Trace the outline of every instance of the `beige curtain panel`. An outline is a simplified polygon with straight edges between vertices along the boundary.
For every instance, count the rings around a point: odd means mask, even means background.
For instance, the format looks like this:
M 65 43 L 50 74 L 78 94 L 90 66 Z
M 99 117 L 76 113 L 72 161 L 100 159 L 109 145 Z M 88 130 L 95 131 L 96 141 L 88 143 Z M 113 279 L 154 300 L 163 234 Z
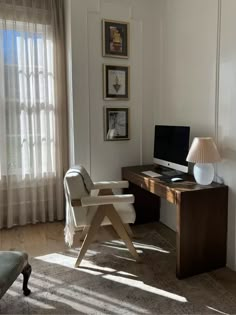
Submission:
M 63 181 L 64 171 L 67 167 L 66 129 L 66 97 L 64 33 L 63 0 L 0 0 L 0 136 L 0 228 L 33 223 L 60 220 L 64 218 Z

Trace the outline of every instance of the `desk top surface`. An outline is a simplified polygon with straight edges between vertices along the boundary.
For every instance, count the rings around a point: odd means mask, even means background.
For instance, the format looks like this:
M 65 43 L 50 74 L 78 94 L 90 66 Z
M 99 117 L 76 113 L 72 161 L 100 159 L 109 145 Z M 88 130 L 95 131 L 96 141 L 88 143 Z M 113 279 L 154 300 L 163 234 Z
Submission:
M 209 185 L 201 185 L 197 184 L 193 176 L 189 174 L 185 174 L 178 176 L 183 178 L 184 180 L 180 182 L 176 182 L 166 181 L 165 177 L 164 180 L 160 177 L 151 177 L 142 173 L 144 171 L 149 171 L 158 172 L 154 165 L 141 165 L 143 166 L 138 166 L 122 167 L 122 177 L 127 180 L 139 186 L 144 189 L 163 197 L 169 201 L 175 203 L 176 196 L 183 193 L 187 193 L 195 191 L 203 191 L 219 189 L 227 189 L 227 186 L 214 182 Z

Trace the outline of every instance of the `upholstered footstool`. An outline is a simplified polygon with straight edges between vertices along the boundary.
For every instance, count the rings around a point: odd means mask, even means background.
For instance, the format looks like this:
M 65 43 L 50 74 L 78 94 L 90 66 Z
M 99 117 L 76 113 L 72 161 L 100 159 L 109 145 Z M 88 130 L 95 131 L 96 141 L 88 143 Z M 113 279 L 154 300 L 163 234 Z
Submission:
M 13 251 L 0 251 L 0 299 L 16 279 L 21 272 L 23 275 L 23 291 L 25 296 L 29 295 L 31 291 L 27 288 L 29 278 L 31 273 L 31 267 L 28 262 L 28 257 L 27 253 L 23 252 Z

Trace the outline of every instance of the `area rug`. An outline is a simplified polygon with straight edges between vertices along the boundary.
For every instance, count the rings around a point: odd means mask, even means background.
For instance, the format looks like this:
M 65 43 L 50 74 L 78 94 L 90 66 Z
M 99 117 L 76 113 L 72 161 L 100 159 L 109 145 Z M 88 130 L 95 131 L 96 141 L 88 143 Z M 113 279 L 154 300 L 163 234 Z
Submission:
M 175 248 L 155 230 L 151 230 L 140 233 L 135 241 L 135 246 L 141 257 L 141 263 L 136 263 L 132 258 L 123 243 L 118 240 L 96 243 L 91 246 L 79 269 L 73 268 L 78 252 L 77 248 L 32 258 L 30 262 L 33 270 L 29 284 L 32 294 L 28 297 L 24 297 L 21 290 L 22 282 L 21 275 L 0 301 L 0 314 L 7 314 L 236 314 L 236 298 L 217 282 L 207 273 L 181 280 L 176 279 L 175 272 Z

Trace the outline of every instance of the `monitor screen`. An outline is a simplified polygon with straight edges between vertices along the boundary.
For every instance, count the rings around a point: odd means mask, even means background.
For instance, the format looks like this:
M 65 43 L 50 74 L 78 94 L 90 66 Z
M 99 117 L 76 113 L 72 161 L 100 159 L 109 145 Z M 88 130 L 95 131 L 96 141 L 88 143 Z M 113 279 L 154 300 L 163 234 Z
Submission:
M 154 149 L 154 163 L 177 170 L 188 173 L 188 163 L 186 160 L 189 148 L 189 141 L 190 127 L 184 126 L 173 126 L 155 125 Z

